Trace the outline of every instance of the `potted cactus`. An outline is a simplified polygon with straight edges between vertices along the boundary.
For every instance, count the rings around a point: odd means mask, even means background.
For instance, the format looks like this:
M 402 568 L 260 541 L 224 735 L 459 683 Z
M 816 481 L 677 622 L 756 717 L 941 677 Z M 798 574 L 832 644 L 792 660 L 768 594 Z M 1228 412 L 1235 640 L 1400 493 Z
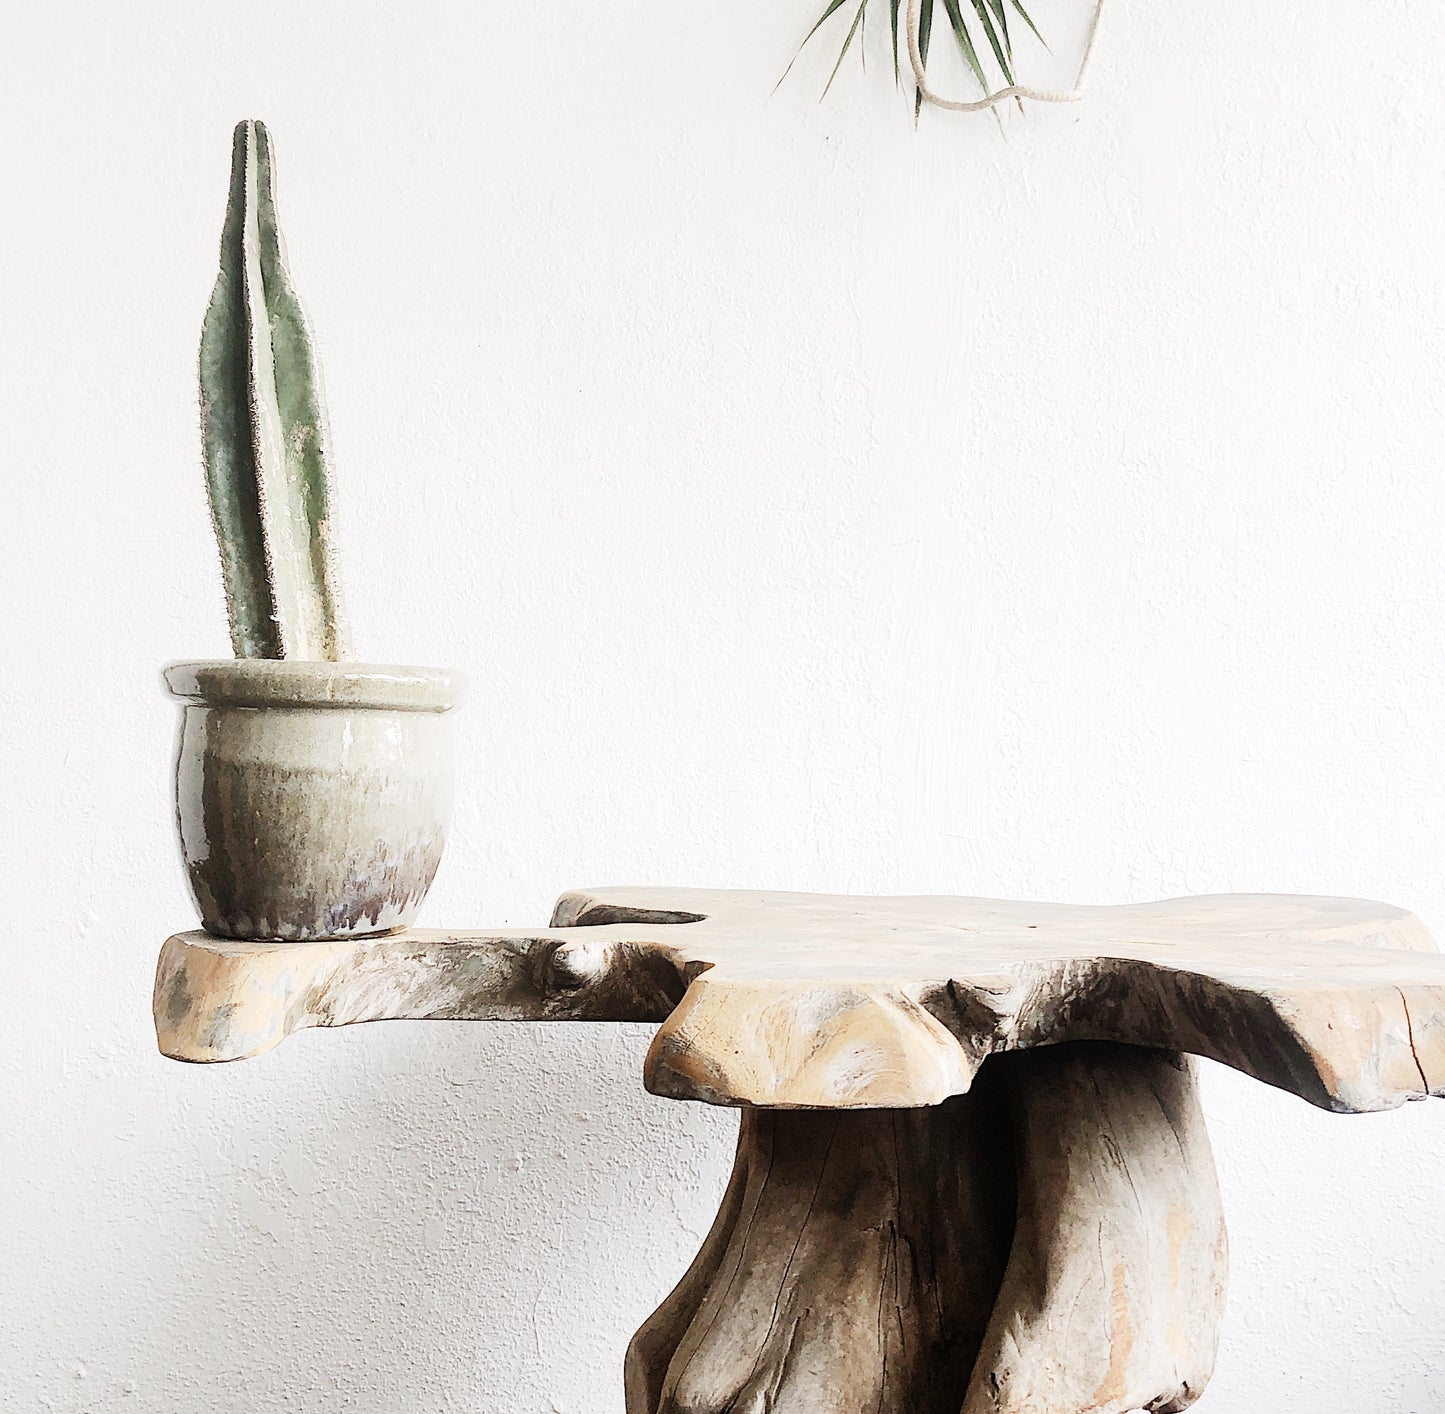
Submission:
M 410 923 L 436 872 L 451 812 L 452 758 L 449 711 L 458 701 L 462 681 L 449 671 L 359 664 L 349 659 L 331 538 L 330 485 L 316 359 L 286 267 L 276 214 L 271 143 L 262 123 L 237 125 L 219 274 L 202 329 L 200 372 L 204 456 L 235 660 L 171 664 L 163 676 L 182 707 L 176 770 L 177 815 L 183 857 L 206 930 L 224 937 L 277 940 L 332 938 L 390 932 Z

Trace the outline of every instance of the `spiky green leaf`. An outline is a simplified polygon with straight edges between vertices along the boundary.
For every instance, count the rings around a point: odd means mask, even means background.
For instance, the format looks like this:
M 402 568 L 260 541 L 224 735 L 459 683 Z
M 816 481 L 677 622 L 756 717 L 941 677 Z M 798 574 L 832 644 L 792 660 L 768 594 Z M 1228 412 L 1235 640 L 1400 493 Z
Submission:
M 853 22 L 848 32 L 832 72 L 820 98 L 825 98 L 834 81 L 862 23 L 868 0 L 861 0 Z
M 934 0 L 921 0 L 918 38 L 919 55 L 926 69 L 930 45 L 934 11 Z M 915 124 L 919 120 L 923 98 L 921 90 L 915 84 Z
M 828 4 L 819 18 L 806 35 L 775 86 L 774 92 L 780 87 L 808 43 L 831 16 L 846 3 L 846 0 L 829 0 Z
M 1011 63 L 1013 58 L 1011 39 L 1008 26 L 1008 11 L 1004 0 L 989 0 L 989 4 L 995 18 L 1003 42 L 1004 48 Z
M 944 0 L 945 9 L 961 52 L 968 66 L 985 92 L 989 89 L 988 78 L 981 64 L 970 34 L 964 21 L 958 0 Z
M 1011 67 L 994 22 L 987 0 L 972 0 L 973 6 L 997 62 L 1007 84 L 1013 84 Z
M 1020 0 L 1010 0 L 1012 7 L 1023 19 L 1038 40 L 1048 50 L 1048 45 L 1029 14 Z

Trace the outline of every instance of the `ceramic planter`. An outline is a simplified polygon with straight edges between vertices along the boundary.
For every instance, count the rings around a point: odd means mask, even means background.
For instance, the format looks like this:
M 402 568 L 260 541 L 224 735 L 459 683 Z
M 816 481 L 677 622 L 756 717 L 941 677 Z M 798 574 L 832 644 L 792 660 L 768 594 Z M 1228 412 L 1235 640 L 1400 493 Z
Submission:
M 205 929 L 221 937 L 275 941 L 355 937 L 394 931 L 410 924 L 433 879 L 443 850 L 453 798 L 453 745 L 449 711 L 459 700 L 463 685 L 459 676 L 439 670 L 291 660 L 241 660 L 173 664 L 163 673 L 168 689 L 182 704 L 176 768 L 176 806 L 182 852 Z

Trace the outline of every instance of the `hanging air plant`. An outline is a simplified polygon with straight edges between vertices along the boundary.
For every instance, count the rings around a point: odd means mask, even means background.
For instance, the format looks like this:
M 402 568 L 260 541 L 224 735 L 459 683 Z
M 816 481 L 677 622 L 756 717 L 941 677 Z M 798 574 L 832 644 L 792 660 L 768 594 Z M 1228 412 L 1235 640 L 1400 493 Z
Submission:
M 982 90 L 981 98 L 955 101 L 938 95 L 928 84 L 927 65 L 935 18 L 935 0 L 859 0 L 824 92 L 830 88 L 855 40 L 865 31 L 868 12 L 887 4 L 896 82 L 901 83 L 900 40 L 912 73 L 915 119 L 925 103 L 953 111 L 980 111 L 1011 98 L 1051 102 L 1078 101 L 1097 34 L 1103 0 L 1096 0 L 1074 86 L 1068 91 L 1044 90 L 1015 82 L 1010 13 L 1048 47 L 1021 0 L 941 0 L 946 21 L 965 65 Z M 802 43 L 804 47 L 839 10 L 850 4 L 850 0 L 831 0 Z M 998 88 L 991 67 L 1002 79 Z M 965 4 L 973 13 L 965 17 Z

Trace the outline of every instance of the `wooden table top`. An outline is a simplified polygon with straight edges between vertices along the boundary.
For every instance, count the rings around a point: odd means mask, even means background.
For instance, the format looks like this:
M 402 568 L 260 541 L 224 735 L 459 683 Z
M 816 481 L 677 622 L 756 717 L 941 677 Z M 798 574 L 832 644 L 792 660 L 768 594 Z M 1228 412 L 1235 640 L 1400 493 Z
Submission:
M 240 943 L 191 932 L 167 940 L 158 964 L 154 1012 L 160 1049 L 177 1060 L 224 1061 L 259 1055 L 298 1029 L 384 1019 L 648 1021 L 661 1024 L 646 1060 L 644 1081 L 655 1094 L 720 1103 L 806 1109 L 926 1106 L 967 1090 L 980 1064 L 992 1053 L 1073 1040 L 1108 1040 L 1204 1055 L 1335 1111 L 1369 1111 L 1445 1092 L 1445 961 L 1417 917 L 1389 905 L 1350 899 L 1262 895 L 1219 895 L 1113 907 L 999 901 L 961 897 L 863 897 L 624 887 L 571 892 L 559 899 L 550 928 L 535 930 L 411 930 L 383 937 L 325 942 Z

